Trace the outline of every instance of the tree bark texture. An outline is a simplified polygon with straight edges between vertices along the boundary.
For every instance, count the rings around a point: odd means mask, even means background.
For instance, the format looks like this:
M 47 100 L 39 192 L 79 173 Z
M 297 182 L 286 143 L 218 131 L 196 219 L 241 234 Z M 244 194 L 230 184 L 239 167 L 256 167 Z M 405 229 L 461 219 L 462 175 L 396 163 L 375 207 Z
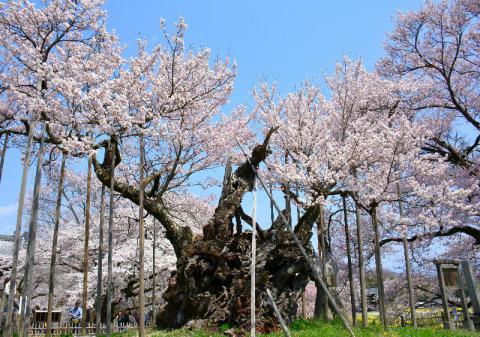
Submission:
M 190 229 L 174 222 L 164 207 L 161 198 L 150 197 L 147 192 L 143 202 L 146 211 L 155 217 L 165 229 L 167 239 L 171 242 L 177 257 L 177 272 L 171 278 L 167 289 L 163 296 L 167 303 L 157 316 L 157 325 L 172 328 L 180 327 L 192 320 L 206 320 L 213 324 L 228 323 L 242 328 L 246 331 L 250 330 L 250 259 L 252 231 L 244 231 L 233 236 L 233 220 L 238 216 L 250 226 L 256 226 L 257 257 L 255 282 L 256 286 L 256 320 L 259 332 L 272 331 L 279 326 L 271 305 L 266 294 L 266 288 L 270 289 L 282 315 L 288 323 L 296 318 L 298 303 L 303 291 L 311 276 L 310 270 L 288 231 L 283 227 L 281 218 L 277 218 L 269 229 L 264 230 L 242 211 L 241 204 L 244 195 L 252 191 L 255 174 L 250 164 L 257 168 L 269 153 L 268 146 L 269 133 L 264 142 L 253 149 L 249 162 L 245 162 L 234 170 L 227 168 L 222 191 L 218 204 L 212 217 L 204 227 L 202 236 L 195 237 Z M 111 184 L 119 194 L 139 205 L 139 188 L 117 181 L 111 181 L 111 163 L 119 164 L 120 160 L 118 153 L 119 149 L 114 149 L 118 160 L 112 161 L 113 148 L 105 152 L 104 162 L 100 163 L 94 158 L 93 163 L 97 177 L 105 185 Z M 310 242 L 313 226 L 321 210 L 317 204 L 307 208 L 294 230 L 296 234 L 310 256 L 314 255 Z

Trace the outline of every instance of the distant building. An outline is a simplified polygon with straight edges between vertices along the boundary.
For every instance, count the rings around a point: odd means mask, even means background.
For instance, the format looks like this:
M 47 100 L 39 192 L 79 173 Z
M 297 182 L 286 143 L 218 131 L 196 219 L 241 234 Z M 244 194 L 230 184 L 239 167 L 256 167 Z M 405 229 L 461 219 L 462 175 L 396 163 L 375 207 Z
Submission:
M 15 236 L 13 235 L 0 235 L 0 255 L 11 255 L 13 251 Z M 21 235 L 20 242 L 21 245 L 27 241 L 26 239 L 29 232 L 25 232 Z
M 14 240 L 14 236 L 12 235 L 0 235 L 0 255 L 9 255 L 11 254 L 13 250 Z

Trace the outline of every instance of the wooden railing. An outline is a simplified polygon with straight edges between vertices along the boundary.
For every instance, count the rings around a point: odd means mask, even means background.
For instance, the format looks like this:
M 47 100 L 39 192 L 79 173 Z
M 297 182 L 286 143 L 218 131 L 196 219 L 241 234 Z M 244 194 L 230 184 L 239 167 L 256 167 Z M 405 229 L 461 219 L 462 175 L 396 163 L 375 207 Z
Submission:
M 52 336 L 59 336 L 67 334 L 82 335 L 82 329 L 81 324 L 65 323 L 53 324 L 51 332 Z M 29 336 L 42 336 L 46 335 L 46 323 L 40 322 L 35 322 L 30 328 L 29 332 Z M 127 323 L 129 324 L 112 324 L 111 329 L 111 333 L 123 332 L 129 330 L 138 330 L 138 324 Z M 96 327 L 95 323 L 87 323 L 86 332 L 84 335 L 89 335 L 91 336 L 96 335 Z M 106 325 L 102 323 L 101 328 L 101 333 L 106 333 Z M 145 327 L 149 328 L 152 327 L 152 322 L 148 322 Z

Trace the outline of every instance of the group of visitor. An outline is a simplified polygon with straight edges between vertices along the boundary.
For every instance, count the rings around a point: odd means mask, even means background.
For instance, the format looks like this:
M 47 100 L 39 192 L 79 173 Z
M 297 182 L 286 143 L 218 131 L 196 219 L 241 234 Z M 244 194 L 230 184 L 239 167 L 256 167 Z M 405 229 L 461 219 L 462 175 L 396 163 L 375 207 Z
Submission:
M 133 310 L 129 310 L 121 309 L 115 316 L 113 322 L 113 326 L 118 328 L 120 330 L 124 330 L 131 325 L 139 325 L 139 317 L 137 312 Z M 75 331 L 73 332 L 79 332 L 84 314 L 82 310 L 81 303 L 78 299 L 70 309 L 69 307 L 67 318 L 68 318 L 68 322 Z M 32 323 L 37 317 L 37 323 L 39 323 L 46 319 L 46 308 L 42 308 L 38 305 L 36 305 L 32 310 L 32 315 L 30 316 Z M 7 280 L 4 285 L 4 291 L 0 295 L 3 296 L 3 308 L 0 308 L 4 314 L 7 312 L 8 293 L 9 285 Z M 86 312 L 86 322 L 93 323 L 95 320 L 95 313 L 93 308 L 88 308 Z M 152 322 L 153 312 L 151 308 L 146 310 L 144 318 L 145 326 Z M 16 316 L 21 309 L 21 304 L 17 302 L 17 298 L 14 301 L 13 315 Z M 4 326 L 6 315 L 3 315 L 1 323 L 0 321 L 0 326 Z M 40 313 L 45 312 L 44 315 Z M 41 317 L 38 316 L 39 312 Z

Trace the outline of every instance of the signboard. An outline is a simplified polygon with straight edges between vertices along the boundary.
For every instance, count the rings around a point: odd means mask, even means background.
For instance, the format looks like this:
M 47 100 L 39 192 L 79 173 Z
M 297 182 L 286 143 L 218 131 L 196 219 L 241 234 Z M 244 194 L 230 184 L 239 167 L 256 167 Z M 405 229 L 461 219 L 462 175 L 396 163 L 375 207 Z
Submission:
M 447 287 L 458 287 L 459 285 L 458 281 L 459 279 L 459 270 L 457 266 L 444 266 L 446 267 L 442 267 L 443 276 L 446 288 Z

